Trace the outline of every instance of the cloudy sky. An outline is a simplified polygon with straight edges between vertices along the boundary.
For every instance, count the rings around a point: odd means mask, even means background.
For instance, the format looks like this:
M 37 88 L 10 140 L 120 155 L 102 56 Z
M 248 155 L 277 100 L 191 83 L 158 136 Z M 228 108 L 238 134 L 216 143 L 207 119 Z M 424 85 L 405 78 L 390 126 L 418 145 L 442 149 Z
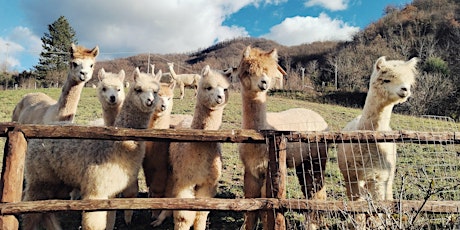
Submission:
M 410 0 L 239 0 L 136 0 L 132 1 L 122 0 L 74 0 L 70 1 L 56 0 L 23 0 L 13 1 L 1 0 L 0 15 L 0 68 L 18 71 L 29 70 L 37 63 L 42 44 L 40 38 L 47 32 L 47 27 L 62 15 L 66 17 L 76 32 L 78 43 L 89 48 L 99 45 L 101 53 L 97 60 L 104 60 L 135 55 L 141 53 L 171 53 L 195 51 L 209 46 L 217 42 L 237 37 L 263 37 L 288 46 L 327 40 L 349 40 L 354 34 L 382 16 L 386 5 L 401 7 L 411 2 Z

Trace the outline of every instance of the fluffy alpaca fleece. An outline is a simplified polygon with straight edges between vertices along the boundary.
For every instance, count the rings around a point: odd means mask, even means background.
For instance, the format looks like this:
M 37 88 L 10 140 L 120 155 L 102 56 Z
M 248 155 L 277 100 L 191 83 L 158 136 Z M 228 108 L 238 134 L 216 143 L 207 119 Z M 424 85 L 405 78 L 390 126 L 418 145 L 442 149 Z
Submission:
M 28 150 L 25 163 L 25 175 L 26 185 L 24 195 L 24 201 L 55 199 L 62 194 L 67 194 L 73 189 L 80 189 L 82 200 L 91 199 L 108 199 L 114 197 L 136 181 L 145 153 L 145 143 L 134 141 L 121 141 L 77 139 L 34 139 L 29 141 Z M 122 108 L 113 126 L 140 129 L 148 128 L 149 119 L 155 108 L 158 100 L 159 83 L 150 76 L 142 74 L 136 69 L 133 76 L 134 82 L 128 93 Z M 113 229 L 115 219 L 115 212 L 98 211 L 96 212 L 83 212 L 82 223 L 83 229 Z M 48 229 L 60 229 L 59 223 L 53 213 L 23 214 L 23 229 L 38 229 L 41 223 Z
M 172 166 L 172 196 L 178 198 L 198 198 L 215 197 L 218 181 L 221 175 L 222 166 L 221 157 L 221 144 L 214 142 L 193 142 L 187 143 L 179 142 L 171 143 L 170 150 L 170 162 Z M 192 122 L 191 129 L 216 130 L 220 128 L 222 121 L 223 111 L 228 101 L 228 91 L 229 83 L 226 77 L 219 72 L 212 70 L 207 65 L 202 72 L 203 77 L 199 84 L 196 104 Z M 174 224 L 176 230 L 185 229 L 189 230 L 192 225 L 195 230 L 204 230 L 206 227 L 206 222 L 209 211 L 190 211 L 180 210 L 174 212 Z M 186 154 L 183 150 L 187 150 Z
M 242 87 L 243 118 L 242 125 L 242 129 L 272 129 L 302 131 L 322 131 L 327 129 L 328 125 L 320 115 L 310 110 L 304 109 L 293 109 L 279 113 L 267 113 L 266 108 L 267 92 L 269 88 L 271 80 L 284 74 L 279 70 L 277 51 L 264 52 L 255 48 L 247 47 L 244 52 L 240 63 L 235 73 L 239 77 Z M 288 143 L 288 163 L 291 167 L 296 166 L 297 168 L 299 181 L 302 186 L 302 191 L 307 198 L 322 199 L 326 198 L 323 179 L 327 155 L 327 150 L 325 145 L 315 145 L 309 146 L 308 143 Z M 267 145 L 261 144 L 248 144 L 244 143 L 239 145 L 240 157 L 245 167 L 244 182 L 244 193 L 246 198 L 266 197 L 265 180 L 265 176 L 268 165 Z M 258 213 L 254 212 L 249 212 L 245 214 L 245 221 L 244 225 L 245 229 L 255 229 L 258 217 Z M 313 170 L 313 174 L 307 173 L 303 174 L 302 172 L 308 172 Z M 305 151 L 301 153 L 301 148 Z
M 369 195 L 374 200 L 393 200 L 393 194 L 392 188 L 395 174 L 396 164 L 396 143 L 384 143 L 370 144 L 368 143 L 364 145 L 356 144 L 338 144 L 338 165 L 344 177 L 348 199 L 356 201 L 365 200 Z M 391 131 L 390 124 L 390 118 L 394 105 L 400 103 L 405 102 L 411 94 L 410 90 L 415 81 L 417 58 L 413 58 L 409 61 L 393 60 L 387 61 L 385 57 L 380 57 L 374 64 L 369 86 L 369 90 L 366 99 L 362 114 L 346 125 L 344 131 L 360 130 Z
M 99 52 L 98 46 L 90 50 L 83 47 L 72 44 L 70 48 L 71 59 L 69 63 L 69 71 L 67 79 L 62 89 L 62 92 L 58 101 L 57 101 L 43 93 L 32 93 L 26 94 L 16 106 L 13 111 L 12 120 L 20 123 L 29 124 L 48 124 L 60 121 L 68 121 L 73 122 L 74 116 L 75 116 L 81 92 L 86 82 L 88 82 L 92 77 L 94 68 L 95 60 Z
M 195 92 L 195 98 L 197 95 L 197 90 L 199 82 L 201 78 L 202 77 L 198 74 L 176 74 L 174 70 L 174 63 L 167 63 L 168 65 L 169 70 L 172 77 L 177 83 L 180 89 L 180 97 L 181 101 L 184 97 L 185 93 L 185 88 L 186 86 L 190 86 L 194 88 Z

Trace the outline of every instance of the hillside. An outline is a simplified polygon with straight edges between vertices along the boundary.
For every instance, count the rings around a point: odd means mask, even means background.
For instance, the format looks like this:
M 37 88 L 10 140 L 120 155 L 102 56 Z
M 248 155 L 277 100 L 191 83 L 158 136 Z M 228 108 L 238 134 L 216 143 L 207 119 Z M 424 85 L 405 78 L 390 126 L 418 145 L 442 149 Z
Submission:
M 401 113 L 421 115 L 426 114 L 448 116 L 458 119 L 460 108 L 460 62 L 458 54 L 460 50 L 460 0 L 415 0 L 411 3 L 401 8 L 390 5 L 386 7 L 382 17 L 357 33 L 351 42 L 318 42 L 287 47 L 263 38 L 238 38 L 218 43 L 194 52 L 166 54 L 145 53 L 129 57 L 106 61 L 99 61 L 96 66 L 96 73 L 101 67 L 107 71 L 118 72 L 121 68 L 126 71 L 128 80 L 135 67 L 140 67 L 142 71 L 147 71 L 148 63 L 155 64 L 155 69 L 168 73 L 167 62 L 174 62 L 176 73 L 199 73 L 206 63 L 216 69 L 226 69 L 238 64 L 242 50 L 249 45 L 266 50 L 278 49 L 280 65 L 287 71 L 285 89 L 299 91 L 311 95 L 303 98 L 314 98 L 318 101 L 329 102 L 350 106 L 362 107 L 362 94 L 367 91 L 369 77 L 374 61 L 381 56 L 385 56 L 389 59 L 407 60 L 412 57 L 420 57 L 419 68 L 420 74 L 414 91 L 414 95 L 407 105 L 396 111 Z M 29 79 L 33 79 L 33 74 L 25 72 L 16 76 L 0 78 L 0 83 L 8 85 L 18 84 L 23 87 L 31 87 Z M 98 78 L 93 78 L 91 84 L 95 84 Z M 301 80 L 302 73 L 306 77 Z

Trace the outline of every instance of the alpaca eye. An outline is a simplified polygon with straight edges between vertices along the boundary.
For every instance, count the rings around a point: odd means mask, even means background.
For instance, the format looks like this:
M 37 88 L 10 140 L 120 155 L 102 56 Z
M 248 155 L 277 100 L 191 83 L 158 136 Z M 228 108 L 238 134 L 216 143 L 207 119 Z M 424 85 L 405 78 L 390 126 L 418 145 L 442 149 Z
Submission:
M 391 81 L 387 79 L 383 80 L 384 83 L 390 83 Z
M 103 93 L 104 92 L 107 90 L 104 86 L 102 89 Z
M 224 88 L 224 92 L 227 92 L 228 91 L 227 87 L 225 90 Z
M 212 86 L 211 88 L 210 86 L 205 89 L 209 91 L 212 90 Z
M 93 68 L 94 64 L 91 64 L 90 68 Z
M 120 92 L 122 90 L 118 88 L 117 91 Z
M 72 66 L 73 68 L 77 68 L 78 67 L 78 63 L 74 62 L 72 62 Z
M 135 91 L 137 93 L 142 93 L 142 89 L 140 88 L 136 88 Z

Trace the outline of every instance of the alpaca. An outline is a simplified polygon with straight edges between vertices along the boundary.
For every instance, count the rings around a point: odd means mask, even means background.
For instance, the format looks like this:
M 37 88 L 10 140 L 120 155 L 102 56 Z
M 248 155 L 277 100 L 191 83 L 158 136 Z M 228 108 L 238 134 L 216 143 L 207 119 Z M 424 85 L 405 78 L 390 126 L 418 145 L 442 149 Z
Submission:
M 98 73 L 99 83 L 97 89 L 97 95 L 103 109 L 102 114 L 105 126 L 113 126 L 115 120 L 121 109 L 123 102 L 125 98 L 124 83 L 125 74 L 124 70 L 120 70 L 118 74 L 111 73 L 109 72 L 105 72 L 104 68 L 101 68 Z
M 145 157 L 143 161 L 143 169 L 147 186 L 149 190 L 149 197 L 158 198 L 165 197 L 165 190 L 169 175 L 169 142 L 146 142 L 146 150 Z M 170 129 L 170 123 L 171 113 L 173 106 L 173 101 L 175 82 L 169 83 L 160 83 L 159 97 L 159 101 L 153 115 L 151 116 L 148 128 L 153 129 Z M 160 211 L 153 211 L 151 216 L 157 217 Z M 158 78 L 161 79 L 161 70 L 159 75 Z
M 386 143 L 347 144 L 343 143 L 338 145 L 338 164 L 342 174 L 343 174 L 348 198 L 353 201 L 363 201 L 370 195 L 373 200 L 393 200 L 393 194 L 392 188 L 396 169 L 396 143 Z M 417 58 L 413 58 L 409 61 L 393 60 L 387 61 L 385 57 L 380 57 L 374 64 L 372 74 L 370 78 L 369 88 L 362 114 L 347 124 L 343 130 L 347 131 L 358 130 L 391 131 L 390 124 L 390 119 L 393 107 L 396 104 L 405 102 L 411 94 L 410 88 L 415 81 Z
M 172 168 L 172 196 L 178 198 L 201 198 L 214 197 L 216 193 L 218 181 L 221 175 L 222 166 L 221 157 L 221 143 L 213 142 L 173 142 L 170 147 L 170 161 Z M 199 84 L 196 104 L 192 122 L 190 129 L 214 130 L 218 130 L 222 123 L 223 110 L 228 102 L 228 91 L 229 83 L 226 77 L 219 72 L 210 69 L 209 65 L 206 65 L 201 73 L 203 77 Z M 185 229 L 189 230 L 192 225 L 194 230 L 204 230 L 206 227 L 206 222 L 209 211 L 191 211 L 179 210 L 174 212 L 174 225 L 176 230 Z M 189 151 L 184 154 L 184 150 Z
M 272 79 L 283 75 L 278 64 L 278 57 L 276 49 L 269 52 L 265 52 L 249 46 L 244 50 L 242 59 L 236 71 L 236 75 L 239 77 L 242 88 L 243 117 L 242 124 L 242 129 L 253 129 L 257 130 L 266 129 L 276 129 L 298 131 L 320 131 L 327 130 L 328 125 L 320 115 L 310 110 L 304 109 L 294 109 L 279 113 L 266 113 L 266 107 L 267 93 Z M 301 172 L 298 176 L 304 194 L 307 198 L 322 199 L 326 198 L 323 179 L 327 155 L 327 149 L 325 145 L 321 144 L 311 146 L 307 143 L 288 143 L 288 166 L 295 166 L 298 172 Z M 244 193 L 246 198 L 266 197 L 265 182 L 265 177 L 268 166 L 267 146 L 264 144 L 255 144 L 243 143 L 239 145 L 240 157 L 245 167 L 244 180 Z M 245 214 L 245 221 L 244 225 L 245 229 L 255 229 L 258 216 L 256 212 L 249 212 Z M 307 159 L 301 159 L 302 154 Z M 286 125 L 286 121 L 292 122 Z M 302 172 L 310 172 L 304 175 Z M 306 152 L 302 153 L 303 148 Z
M 174 70 L 174 63 L 167 63 L 168 65 L 169 70 L 172 77 L 177 83 L 180 89 L 180 97 L 181 101 L 184 97 L 185 93 L 185 86 L 189 86 L 193 87 L 195 92 L 194 97 L 198 96 L 197 95 L 197 90 L 199 82 L 201 78 L 202 77 L 198 74 L 181 74 L 177 75 Z
M 121 141 L 78 139 L 33 139 L 29 141 L 27 157 L 25 163 L 25 175 L 26 185 L 24 193 L 24 201 L 55 199 L 75 189 L 80 189 L 82 200 L 93 199 L 108 199 L 114 197 L 136 181 L 145 153 L 145 143 L 141 141 Z M 134 82 L 130 89 L 120 112 L 115 121 L 114 126 L 127 128 L 144 129 L 148 127 L 149 119 L 158 102 L 159 83 L 149 75 L 142 74 L 137 67 L 133 75 Z M 115 212 L 97 211 L 95 212 L 83 212 L 82 223 L 83 229 L 113 229 L 115 219 Z M 59 223 L 53 213 L 23 214 L 23 221 L 24 229 L 38 229 L 40 223 L 46 224 L 47 229 L 60 229 Z
M 73 122 L 74 116 L 75 116 L 81 92 L 86 82 L 88 82 L 92 77 L 94 68 L 95 60 L 99 52 L 98 46 L 90 50 L 72 43 L 70 50 L 71 54 L 70 67 L 67 79 L 62 89 L 62 92 L 58 101 L 55 100 L 43 93 L 32 93 L 26 94 L 16 106 L 13 111 L 12 120 L 25 124 L 47 124 L 59 121 L 68 121 Z

